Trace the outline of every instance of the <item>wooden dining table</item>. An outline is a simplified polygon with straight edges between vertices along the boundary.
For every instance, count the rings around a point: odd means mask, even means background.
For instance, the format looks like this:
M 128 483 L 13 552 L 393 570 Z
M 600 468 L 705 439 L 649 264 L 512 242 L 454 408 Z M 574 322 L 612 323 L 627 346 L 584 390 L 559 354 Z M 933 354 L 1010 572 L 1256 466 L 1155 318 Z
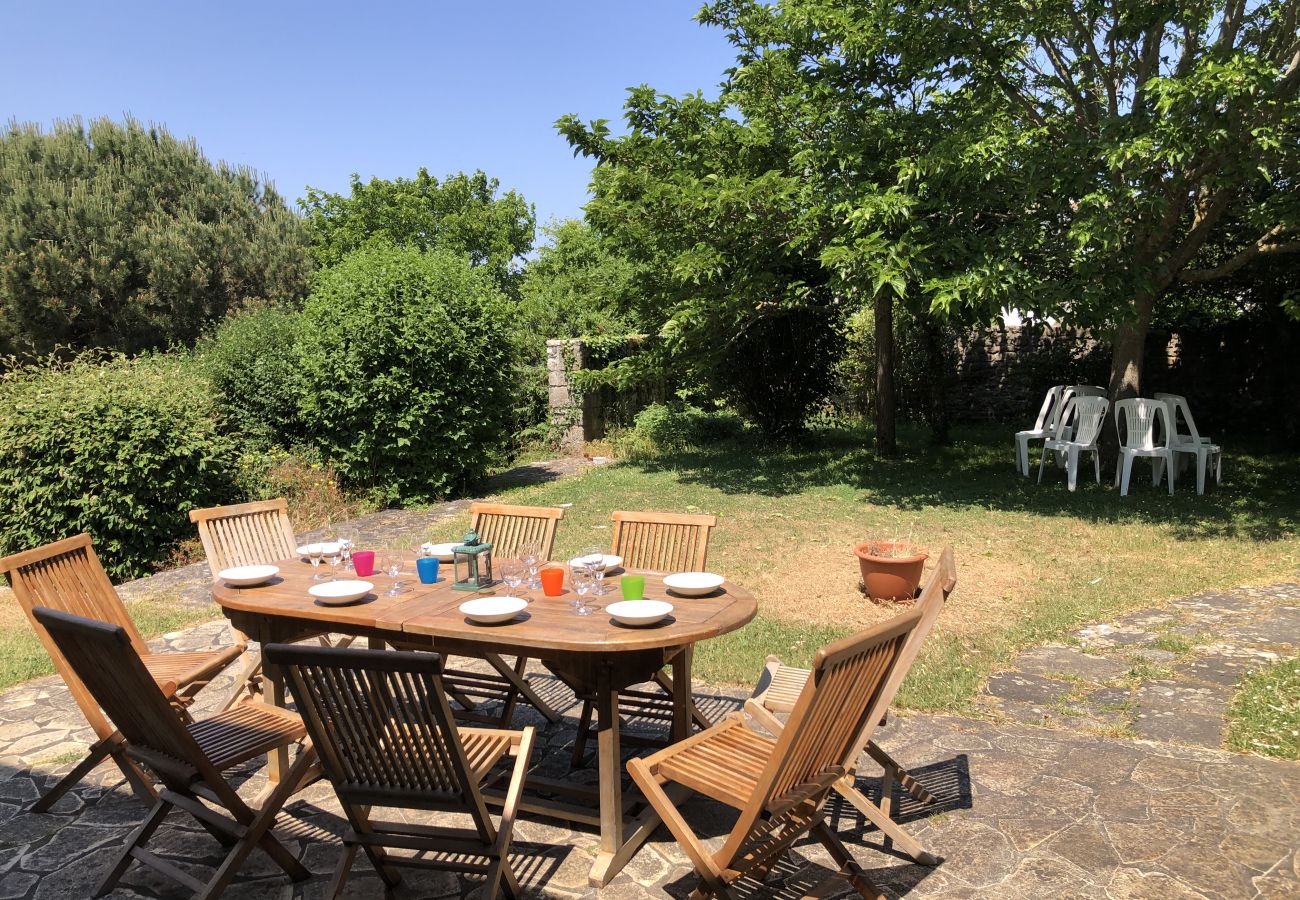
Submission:
M 619 708 L 619 692 L 650 679 L 668 664 L 672 669 L 673 741 L 687 737 L 692 726 L 691 665 L 694 644 L 744 627 L 756 614 L 756 601 L 746 590 L 729 582 L 705 597 L 680 597 L 663 585 L 663 573 L 632 571 L 646 576 L 644 598 L 666 600 L 675 607 L 665 622 L 647 627 L 626 627 L 615 622 L 603 607 L 621 598 L 617 592 L 587 599 L 595 611 L 586 617 L 575 614 L 566 578 L 564 594 L 553 598 L 529 591 L 529 607 L 507 623 L 483 626 L 468 620 L 457 608 L 470 598 L 506 592 L 500 584 L 474 592 L 453 589 L 449 565 L 443 566 L 437 584 L 421 584 L 414 575 L 414 554 L 407 554 L 403 592 L 395 596 L 385 593 L 392 580 L 379 574 L 365 578 L 376 588 L 359 601 L 345 606 L 323 606 L 308 594 L 314 569 L 303 559 L 277 561 L 281 573 L 266 585 L 240 588 L 217 580 L 213 596 L 235 628 L 261 643 L 292 642 L 329 632 L 365 637 L 372 646 L 417 646 L 442 653 L 484 658 L 494 654 L 523 656 L 540 661 L 579 696 L 594 698 L 597 715 L 597 788 L 530 775 L 523 810 L 599 827 L 599 847 L 588 881 L 602 887 L 619 872 L 660 823 L 658 817 L 634 790 L 624 791 Z M 281 671 L 269 664 L 264 667 L 266 702 L 285 705 L 285 690 Z M 273 784 L 288 770 L 287 750 L 270 757 L 267 771 Z

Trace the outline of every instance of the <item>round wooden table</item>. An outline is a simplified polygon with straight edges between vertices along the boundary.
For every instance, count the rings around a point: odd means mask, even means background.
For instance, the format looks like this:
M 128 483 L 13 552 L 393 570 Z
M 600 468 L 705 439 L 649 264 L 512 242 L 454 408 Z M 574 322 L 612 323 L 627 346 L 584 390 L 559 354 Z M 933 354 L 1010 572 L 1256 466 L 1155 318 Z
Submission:
M 657 626 L 633 628 L 618 625 L 602 608 L 620 597 L 617 592 L 589 599 L 595 611 L 586 617 L 573 613 L 571 592 L 554 598 L 529 591 L 530 607 L 512 621 L 498 625 L 476 625 L 457 610 L 466 599 L 505 592 L 500 584 L 477 592 L 452 590 L 449 564 L 441 567 L 438 584 L 422 585 L 415 576 L 414 554 L 408 554 L 401 595 L 386 595 L 392 579 L 378 574 L 368 577 L 376 590 L 354 604 L 336 607 L 320 605 L 306 592 L 313 583 L 311 564 L 299 558 L 277 562 L 281 574 L 266 585 L 241 589 L 218 580 L 212 594 L 234 627 L 261 643 L 295 641 L 328 632 L 366 637 L 374 647 L 392 643 L 424 646 L 433 651 L 490 659 L 505 654 L 537 658 L 580 695 L 594 697 L 597 712 L 598 814 L 592 812 L 590 797 L 582 798 L 584 788 L 530 777 L 529 787 L 576 800 L 529 799 L 523 809 L 600 826 L 600 845 L 589 881 L 599 887 L 609 882 L 654 830 L 659 820 L 648 807 L 623 793 L 619 725 L 619 691 L 650 679 L 667 664 L 672 663 L 673 741 L 686 737 L 691 729 L 690 660 L 695 643 L 739 629 L 754 617 L 757 605 L 751 594 L 731 582 L 706 597 L 688 598 L 669 594 L 659 573 L 645 572 L 645 598 L 666 600 L 675 606 L 670 618 Z M 265 665 L 266 701 L 285 705 L 282 675 L 275 666 Z M 269 776 L 275 782 L 287 768 L 287 753 L 283 751 L 269 759 Z M 494 664 L 504 674 L 512 669 Z

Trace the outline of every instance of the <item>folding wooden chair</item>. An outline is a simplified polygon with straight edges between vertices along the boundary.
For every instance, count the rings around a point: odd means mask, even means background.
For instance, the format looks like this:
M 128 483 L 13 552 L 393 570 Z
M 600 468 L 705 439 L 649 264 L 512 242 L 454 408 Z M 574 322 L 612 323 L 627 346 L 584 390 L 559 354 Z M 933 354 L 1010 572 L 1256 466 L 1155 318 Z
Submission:
M 288 516 L 286 499 L 279 498 L 271 500 L 193 510 L 189 514 L 190 520 L 196 524 L 213 581 L 218 580 L 218 573 L 228 568 L 272 563 L 296 557 L 297 553 L 295 534 Z M 250 653 L 238 675 L 235 689 L 227 700 L 224 708 L 229 708 L 242 699 L 245 691 L 249 697 L 255 697 L 260 691 L 261 658 Z M 352 642 L 352 637 L 345 637 L 337 642 L 345 647 Z M 317 639 L 324 644 L 329 644 L 328 638 L 322 636 Z M 247 636 L 240 634 L 240 639 L 247 643 Z
M 917 801 L 930 805 L 937 800 L 906 770 L 872 740 L 868 739 L 862 750 L 884 769 L 881 803 L 876 805 L 855 787 L 856 761 L 844 778 L 835 784 L 834 789 L 916 862 L 926 865 L 935 865 L 941 860 L 923 848 L 893 820 L 891 813 L 893 790 L 895 779 Z M 943 551 L 916 605 L 922 617 L 908 642 L 885 694 L 890 703 L 914 663 L 924 641 L 956 584 L 956 569 L 952 549 L 949 545 Z M 772 734 L 779 735 L 783 727 L 773 713 L 792 713 L 810 670 L 782 665 L 776 657 L 768 657 L 764 673 L 752 696 L 746 701 L 745 710 Z
M 358 849 L 364 850 L 388 889 L 401 880 L 394 867 L 406 866 L 483 874 L 487 882 L 483 897 L 495 898 L 502 881 L 510 897 L 520 896 L 520 887 L 506 857 L 535 738 L 532 727 L 519 731 L 457 727 L 442 686 L 440 656 L 431 653 L 322 648 L 278 644 L 265 647 L 268 660 L 282 668 L 327 776 L 331 780 L 350 826 L 343 838 L 345 848 L 331 882 L 329 896 L 340 897 Z M 372 819 L 371 806 L 465 813 L 473 826 L 465 829 L 436 828 Z M 490 770 L 507 755 L 514 758 L 499 827 L 493 826 L 479 788 Z M 392 856 L 385 847 L 417 851 L 415 856 Z
M 61 541 L 0 559 L 0 573 L 7 578 L 27 618 L 97 738 L 84 759 L 31 807 L 34 812 L 45 812 L 101 762 L 110 757 L 122 771 L 135 794 L 152 804 L 155 794 L 147 779 L 125 753 L 121 736 L 107 720 L 43 626 L 33 616 L 33 608 L 41 606 L 120 625 L 154 681 L 177 685 L 171 701 L 182 714 L 202 688 L 244 652 L 244 643 L 209 651 L 151 653 L 94 552 L 90 536 L 82 534 Z
M 613 526 L 612 553 L 623 557 L 623 568 L 664 572 L 703 571 L 706 565 L 711 531 L 718 524 L 715 515 L 614 511 L 612 515 Z M 666 670 L 660 669 L 647 689 L 633 688 L 619 692 L 620 715 L 673 724 L 672 681 Z M 588 739 L 596 734 L 593 722 L 594 702 L 589 698 L 584 698 L 577 735 L 572 753 L 572 766 L 580 765 L 585 755 Z M 692 722 L 702 729 L 712 724 L 691 700 L 690 705 Z M 622 737 L 625 742 L 661 746 L 665 742 L 628 733 Z M 682 650 L 679 659 L 688 670 L 693 647 Z
M 187 725 L 168 702 L 176 690 L 172 682 L 159 686 L 136 651 L 131 638 L 123 627 L 37 606 L 32 612 L 90 693 L 125 737 L 127 755 L 151 769 L 164 784 L 154 805 L 93 894 L 100 897 L 112 890 L 134 860 L 184 885 L 202 900 L 219 897 L 254 847 L 261 847 L 294 881 L 309 878 L 311 873 L 269 831 L 286 799 L 320 772 L 313 752 L 305 747 L 286 776 L 256 812 L 245 803 L 223 775 L 224 771 L 304 739 L 305 731 L 298 715 L 267 704 L 248 702 Z M 228 849 L 226 857 L 206 883 L 145 848 L 148 841 L 173 808 L 187 812 Z
M 457 718 L 505 727 L 510 723 L 518 700 L 521 696 L 551 722 L 559 722 L 560 716 L 526 681 L 524 674 L 528 659 L 521 656 L 509 664 L 498 653 L 483 653 L 482 658 L 496 671 L 492 674 L 461 669 L 446 669 L 442 674 L 444 685 L 459 707 L 455 711 Z M 471 527 L 482 539 L 493 544 L 493 555 L 499 558 L 516 558 L 525 542 L 536 541 L 541 551 L 541 559 L 551 559 L 557 525 L 564 515 L 563 508 L 521 506 L 476 502 L 470 505 Z M 478 702 L 501 701 L 500 711 L 494 715 L 478 710 Z
M 888 706 L 887 688 L 922 613 L 914 609 L 873 628 L 821 648 L 785 727 L 774 740 L 751 729 L 740 712 L 704 731 L 628 765 L 631 776 L 693 864 L 701 880 L 691 897 L 737 897 L 732 885 L 746 876 L 762 880 L 783 854 L 806 833 L 823 843 L 840 870 L 862 897 L 877 900 L 881 896 L 825 821 L 823 808 L 831 790 L 853 767 L 858 753 Z M 684 819 L 666 786 L 678 784 L 740 811 L 739 817 L 720 849 L 711 854 Z

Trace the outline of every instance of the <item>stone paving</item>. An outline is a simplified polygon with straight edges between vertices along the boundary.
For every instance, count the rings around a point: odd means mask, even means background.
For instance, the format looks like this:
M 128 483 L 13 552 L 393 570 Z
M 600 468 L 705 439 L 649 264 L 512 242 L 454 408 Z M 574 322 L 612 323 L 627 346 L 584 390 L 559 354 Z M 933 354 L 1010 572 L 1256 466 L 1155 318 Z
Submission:
M 1203 593 L 1172 602 L 1168 607 L 1138 610 L 1108 623 L 1086 626 L 1073 633 L 1071 644 L 1053 644 L 1025 650 L 1012 661 L 1011 669 L 993 676 L 985 687 L 987 708 L 1020 722 L 1139 737 L 1209 748 L 1222 746 L 1226 713 L 1241 677 L 1300 652 L 1300 584 L 1280 584 L 1267 587 Z
M 918 866 L 882 848 L 879 838 L 850 807 L 833 806 L 833 825 L 855 845 L 858 859 L 889 897 L 1102 898 L 1279 898 L 1300 896 L 1300 765 L 1221 751 L 944 716 L 894 716 L 879 740 L 937 796 L 937 804 L 925 808 L 901 794 L 895 798 L 901 820 L 927 848 L 945 858 L 937 868 Z M 48 815 L 28 813 L 24 807 L 78 759 L 90 735 L 61 683 L 46 677 L 0 696 L 0 900 L 49 900 L 86 897 L 145 808 L 124 789 L 112 766 L 102 766 Z M 517 826 L 512 859 L 531 897 L 684 898 L 696 883 L 683 855 L 662 828 L 613 883 L 598 893 L 585 885 L 596 834 L 527 816 Z M 237 900 L 318 900 L 337 857 L 341 820 L 327 784 L 318 783 L 294 799 L 276 829 L 315 876 L 293 885 L 256 852 L 225 896 Z M 153 840 L 157 853 L 204 878 L 221 859 L 215 841 L 181 814 L 173 814 Z M 766 886 L 755 886 L 746 897 L 797 897 L 830 874 L 820 847 L 802 845 Z M 550 727 L 528 709 L 519 718 L 540 728 L 539 767 L 552 775 L 566 775 L 576 710 L 570 703 L 564 721 Z M 425 898 L 473 896 L 476 886 L 468 879 L 412 871 L 398 897 Z M 180 898 L 186 892 L 137 866 L 111 896 L 121 898 Z M 230 640 L 223 621 L 160 638 L 154 646 L 196 650 Z M 685 808 L 692 823 L 716 841 L 730 819 L 712 801 L 694 800 Z M 380 883 L 359 861 L 345 895 L 352 898 L 380 896 Z M 700 702 L 714 716 L 736 708 L 740 696 L 700 691 Z M 564 689 L 539 671 L 529 675 L 549 698 L 566 697 Z M 199 706 L 213 706 L 229 687 L 229 679 L 211 684 Z M 869 795 L 878 796 L 881 782 L 868 764 L 860 781 Z M 250 770 L 244 790 L 250 797 L 260 786 L 260 774 Z M 570 777 L 590 782 L 595 772 L 582 769 Z

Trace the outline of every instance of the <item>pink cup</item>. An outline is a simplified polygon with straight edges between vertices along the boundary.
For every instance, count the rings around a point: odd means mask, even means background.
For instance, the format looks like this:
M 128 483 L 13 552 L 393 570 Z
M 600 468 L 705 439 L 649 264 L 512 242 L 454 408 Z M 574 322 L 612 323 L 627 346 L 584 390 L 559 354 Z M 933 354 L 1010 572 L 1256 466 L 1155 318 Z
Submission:
M 352 555 L 352 559 L 356 575 L 359 577 L 365 577 L 373 575 L 374 571 L 375 557 L 375 551 L 353 551 Z

